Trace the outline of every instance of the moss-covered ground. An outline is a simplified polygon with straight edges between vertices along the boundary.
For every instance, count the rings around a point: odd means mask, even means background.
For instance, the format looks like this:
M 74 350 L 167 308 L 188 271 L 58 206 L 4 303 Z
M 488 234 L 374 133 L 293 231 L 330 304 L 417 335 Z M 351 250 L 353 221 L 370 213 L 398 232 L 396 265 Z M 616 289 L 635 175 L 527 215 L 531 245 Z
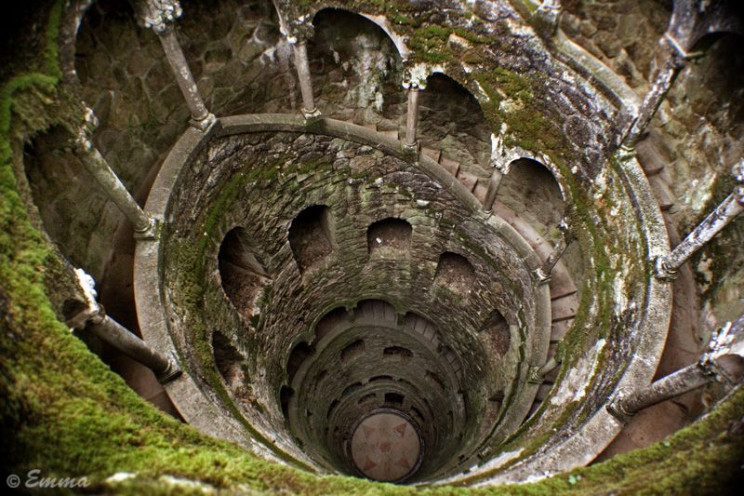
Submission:
M 21 195 L 16 162 L 24 140 L 54 125 L 63 124 L 67 117 L 59 112 L 64 95 L 59 85 L 56 40 L 63 1 L 57 1 L 49 11 L 46 50 L 38 59 L 39 67 L 26 67 L 0 88 L 0 357 L 0 402 L 3 480 L 8 473 L 24 474 L 31 469 L 40 469 L 45 476 L 88 477 L 93 486 L 87 490 L 128 494 L 183 494 L 187 490 L 160 477 L 165 474 L 206 483 L 227 492 L 305 494 L 411 494 L 415 493 L 547 495 L 558 494 L 733 494 L 741 480 L 744 455 L 744 392 L 740 389 L 711 414 L 663 442 L 609 461 L 531 484 L 483 489 L 398 487 L 339 476 L 318 476 L 259 459 L 234 445 L 209 438 L 153 408 L 133 391 L 59 321 L 49 296 L 59 264 L 55 251 L 35 226 L 34 214 Z M 136 477 L 120 483 L 106 482 L 107 477 L 120 472 L 135 473 Z

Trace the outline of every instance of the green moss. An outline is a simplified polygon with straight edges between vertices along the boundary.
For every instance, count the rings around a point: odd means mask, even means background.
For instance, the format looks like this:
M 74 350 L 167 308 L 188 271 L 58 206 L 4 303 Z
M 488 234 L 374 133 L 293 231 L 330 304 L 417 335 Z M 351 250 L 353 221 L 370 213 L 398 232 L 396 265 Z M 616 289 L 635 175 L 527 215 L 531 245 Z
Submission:
M 575 152 L 567 142 L 563 133 L 556 123 L 562 121 L 549 114 L 548 106 L 543 105 L 540 95 L 541 82 L 537 76 L 528 77 L 502 67 L 474 72 L 474 77 L 488 97 L 489 101 L 481 104 L 485 115 L 495 129 L 500 129 L 503 122 L 507 125 L 504 141 L 507 146 L 517 146 L 536 153 L 555 156 L 561 161 L 569 161 L 575 156 Z
M 409 45 L 412 51 L 420 61 L 431 63 L 441 63 L 453 60 L 453 56 L 451 52 L 447 47 L 447 41 L 449 36 L 452 31 L 448 28 L 444 28 L 440 26 L 427 26 L 414 30 L 409 40 Z

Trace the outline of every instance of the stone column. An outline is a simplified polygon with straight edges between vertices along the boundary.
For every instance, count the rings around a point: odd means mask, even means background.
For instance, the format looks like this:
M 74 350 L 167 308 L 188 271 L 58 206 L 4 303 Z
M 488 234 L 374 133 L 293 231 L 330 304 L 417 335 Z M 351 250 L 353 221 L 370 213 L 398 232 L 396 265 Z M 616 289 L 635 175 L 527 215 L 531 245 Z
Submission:
M 607 408 L 614 415 L 619 418 L 624 419 L 631 417 L 640 410 L 662 402 L 690 391 L 706 384 L 713 379 L 696 363 L 671 374 L 655 382 L 646 388 L 640 389 L 630 393 L 620 390 Z
M 626 420 L 640 410 L 657 404 L 695 389 L 713 381 L 718 381 L 732 385 L 740 381 L 743 373 L 741 362 L 744 357 L 744 314 L 735 322 L 726 324 L 714 332 L 705 352 L 699 361 L 656 381 L 647 387 L 630 392 L 621 389 L 606 407 L 613 415 L 622 420 Z
M 717 234 L 737 216 L 744 211 L 744 161 L 734 166 L 733 172 L 738 185 L 733 192 L 686 237 L 683 241 L 678 244 L 670 254 L 664 257 L 660 257 L 655 260 L 654 269 L 656 277 L 662 280 L 669 281 L 674 280 L 678 268 Z
M 141 363 L 152 370 L 160 383 L 165 383 L 179 376 L 182 372 L 175 361 L 151 348 L 141 339 L 101 311 L 98 315 L 92 316 L 85 327 L 87 331 L 92 333 L 124 354 Z
M 148 367 L 155 373 L 159 382 L 164 383 L 176 378 L 182 373 L 176 361 L 150 347 L 141 339 L 105 314 L 103 307 L 97 303 L 93 279 L 81 269 L 76 269 L 75 273 L 87 304 L 87 308 L 68 319 L 66 323 L 71 329 L 88 331 L 126 355 Z
M 307 44 L 305 39 L 299 40 L 293 36 L 289 36 L 287 41 L 292 45 L 295 64 L 298 76 L 303 103 L 302 113 L 306 121 L 313 121 L 319 119 L 322 115 L 315 105 L 314 96 L 307 52 Z
M 493 168 L 485 198 L 483 208 L 486 211 L 491 211 L 495 202 L 497 194 L 503 174 L 498 168 Z
M 167 60 L 173 71 L 178 85 L 183 94 L 191 114 L 191 125 L 205 132 L 211 128 L 216 121 L 215 116 L 209 112 L 199 93 L 197 86 L 176 36 L 173 25 L 176 19 L 181 16 L 182 11 L 178 0 L 138 0 L 135 4 L 135 8 L 138 12 L 141 24 L 147 28 L 151 28 L 157 35 L 163 47 Z
M 103 189 L 106 194 L 116 205 L 122 213 L 133 226 L 136 239 L 152 239 L 156 236 L 157 224 L 154 219 L 148 216 L 131 195 L 92 142 L 91 133 L 98 123 L 93 111 L 85 106 L 84 122 L 79 130 L 75 142 L 74 152 L 81 160 L 86 170 L 90 173 Z
M 421 83 L 416 81 L 407 80 L 403 82 L 403 86 L 407 91 L 407 105 L 406 128 L 406 134 L 404 143 L 404 147 L 415 150 L 418 150 L 418 142 L 416 138 L 418 119 L 418 107 L 420 91 L 425 88 Z
M 640 106 L 638 115 L 623 141 L 625 147 L 634 147 L 657 111 L 680 72 L 685 66 L 691 55 L 684 52 L 669 34 L 665 34 L 659 42 L 661 46 L 665 47 L 667 54 L 651 88 L 645 96 Z
M 550 275 L 553 269 L 565 252 L 572 237 L 567 224 L 564 218 L 558 225 L 563 235 L 558 241 L 549 255 L 544 262 L 542 266 L 535 271 L 541 283 L 546 283 L 550 281 Z

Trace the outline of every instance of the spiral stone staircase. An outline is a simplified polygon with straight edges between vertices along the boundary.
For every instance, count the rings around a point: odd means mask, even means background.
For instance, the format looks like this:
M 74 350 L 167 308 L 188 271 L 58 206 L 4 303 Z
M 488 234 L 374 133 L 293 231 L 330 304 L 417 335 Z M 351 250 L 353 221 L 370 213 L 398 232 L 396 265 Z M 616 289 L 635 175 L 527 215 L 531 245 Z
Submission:
M 606 2 L 621 11 L 600 16 L 592 7 L 545 2 L 269 2 L 141 0 L 72 1 L 62 9 L 60 53 L 69 119 L 30 140 L 22 160 L 31 198 L 46 231 L 70 264 L 81 267 L 58 314 L 144 398 L 205 434 L 235 443 L 251 454 L 317 474 L 338 474 L 404 484 L 480 486 L 527 482 L 569 471 L 660 440 L 737 393 L 744 363 L 741 286 L 735 282 L 702 305 L 703 288 L 686 263 L 725 227 L 735 241 L 709 256 L 741 266 L 742 254 L 736 247 L 744 198 L 740 101 L 722 121 L 731 127 L 718 175 L 735 178 L 710 185 L 701 223 L 672 216 L 694 204 L 693 198 L 677 199 L 667 156 L 676 122 L 664 97 L 676 98 L 674 84 L 695 84 L 687 65 L 707 54 L 733 57 L 719 48 L 744 33 L 736 2 L 675 1 L 671 12 L 657 3 L 646 13 L 628 12 L 628 2 Z M 643 20 L 638 31 L 656 48 L 608 49 L 606 36 L 617 16 Z M 724 270 L 714 276 L 737 280 L 738 273 Z

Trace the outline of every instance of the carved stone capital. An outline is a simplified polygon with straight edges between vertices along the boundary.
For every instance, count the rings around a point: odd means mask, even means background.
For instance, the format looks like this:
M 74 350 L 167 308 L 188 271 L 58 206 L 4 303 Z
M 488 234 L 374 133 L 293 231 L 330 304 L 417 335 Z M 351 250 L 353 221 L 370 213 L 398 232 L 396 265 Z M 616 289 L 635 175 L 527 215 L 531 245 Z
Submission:
M 423 83 L 418 80 L 407 79 L 402 80 L 402 87 L 407 90 L 422 90 L 426 88 L 425 82 Z
M 626 145 L 628 144 L 622 144 L 618 149 L 616 153 L 616 158 L 621 162 L 627 162 L 633 159 L 637 156 L 637 152 L 635 147 Z
M 427 83 L 427 78 L 431 71 L 425 64 L 416 64 L 415 65 L 411 65 L 405 68 L 403 77 L 402 86 L 405 89 L 413 89 L 422 90 L 426 89 Z
M 313 109 L 306 109 L 303 107 L 301 111 L 306 124 L 310 125 L 315 123 L 322 119 L 322 113 L 317 107 Z
M 744 160 L 740 161 L 732 167 L 732 174 L 734 177 L 735 181 L 739 183 L 744 185 Z
M 733 166 L 732 173 L 736 182 L 738 183 L 738 186 L 734 188 L 733 194 L 736 199 L 738 203 L 744 205 L 744 160 Z
M 684 67 L 688 61 L 694 59 L 702 57 L 705 53 L 702 51 L 689 52 L 685 50 L 674 36 L 668 32 L 666 32 L 663 39 L 672 51 L 673 61 L 672 61 L 674 65 L 680 68 Z
M 543 0 L 542 4 L 538 8 L 535 14 L 546 22 L 553 26 L 557 26 L 559 17 L 563 10 L 561 4 L 561 0 Z
M 736 200 L 739 204 L 744 205 L 744 186 L 738 186 L 734 188 L 733 194 Z
M 182 375 L 182 370 L 179 365 L 175 355 L 172 351 L 169 355 L 168 365 L 166 369 L 157 375 L 157 379 L 160 384 L 165 384 L 173 380 Z
M 314 37 L 314 26 L 312 25 L 311 18 L 304 16 L 290 21 L 286 27 L 287 31 L 286 35 L 287 41 L 291 44 L 304 43 Z
M 417 161 L 419 155 L 421 146 L 419 141 L 417 140 L 412 143 L 404 142 L 401 144 L 402 150 L 407 158 L 412 161 Z
M 182 15 L 182 10 L 178 0 L 136 0 L 135 6 L 141 25 L 147 28 L 153 29 L 158 34 L 162 33 L 171 27 L 171 24 Z
M 94 147 L 92 140 L 92 136 L 95 130 L 98 126 L 99 122 L 92 109 L 83 104 L 83 115 L 82 121 L 77 131 L 77 134 L 74 140 L 76 151 L 90 152 Z
M 543 267 L 539 267 L 532 272 L 535 279 L 538 284 L 541 285 L 549 283 L 551 279 L 549 274 L 544 271 Z

